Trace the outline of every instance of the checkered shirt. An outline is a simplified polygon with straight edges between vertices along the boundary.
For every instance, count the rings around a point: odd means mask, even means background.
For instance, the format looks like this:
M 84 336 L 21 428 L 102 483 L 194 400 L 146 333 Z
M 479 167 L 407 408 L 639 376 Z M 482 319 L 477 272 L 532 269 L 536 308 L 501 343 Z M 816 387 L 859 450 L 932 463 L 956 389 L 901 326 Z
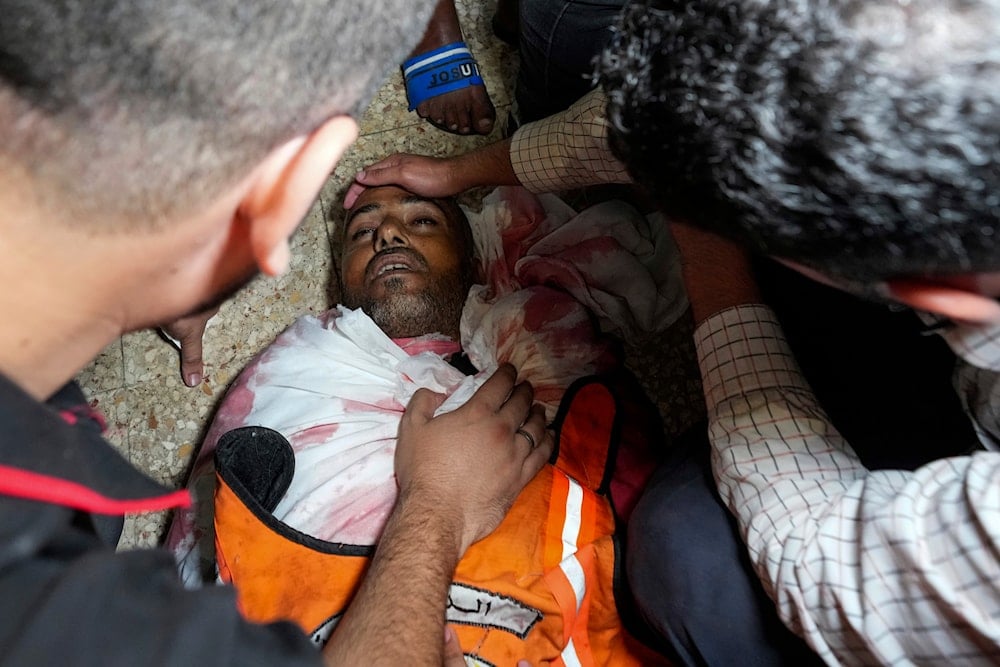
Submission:
M 827 418 L 801 374 L 772 311 L 761 304 L 724 309 L 701 324 L 695 334 L 709 414 L 714 473 L 724 501 L 736 517 L 757 572 L 786 623 L 830 664 L 955 665 L 1000 664 L 1000 454 L 995 449 L 933 462 L 915 471 L 868 471 Z M 955 379 L 980 432 L 996 434 L 1000 404 L 996 367 L 1000 366 L 1000 326 L 954 327 L 943 334 L 963 359 Z M 993 448 L 992 438 L 983 437 L 984 447 Z
M 632 182 L 624 166 L 611 154 L 608 142 L 608 124 L 605 117 L 607 99 L 602 89 L 594 89 L 565 111 L 537 122 L 526 124 L 517 130 L 511 139 L 510 158 L 515 174 L 522 185 L 536 193 L 562 191 L 580 187 L 603 184 Z

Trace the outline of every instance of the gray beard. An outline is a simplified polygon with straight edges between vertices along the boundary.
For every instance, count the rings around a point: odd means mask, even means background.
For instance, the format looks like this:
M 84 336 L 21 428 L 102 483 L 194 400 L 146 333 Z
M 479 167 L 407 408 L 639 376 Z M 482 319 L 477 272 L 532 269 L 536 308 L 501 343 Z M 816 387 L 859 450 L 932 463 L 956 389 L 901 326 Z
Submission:
M 440 333 L 457 338 L 462 310 L 466 296 L 456 275 L 454 280 L 445 279 L 419 293 L 406 293 L 397 291 L 403 284 L 403 280 L 390 278 L 385 283 L 387 296 L 379 300 L 366 298 L 357 301 L 345 292 L 344 305 L 351 308 L 360 308 L 391 338 L 415 337 L 431 333 Z

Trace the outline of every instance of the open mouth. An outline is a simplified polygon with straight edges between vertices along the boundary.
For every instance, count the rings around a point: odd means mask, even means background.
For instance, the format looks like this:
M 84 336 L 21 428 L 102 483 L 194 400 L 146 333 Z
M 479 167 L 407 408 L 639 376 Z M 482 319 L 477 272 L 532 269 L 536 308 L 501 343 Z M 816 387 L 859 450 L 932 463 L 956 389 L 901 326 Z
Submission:
M 395 249 L 380 257 L 376 257 L 369 265 L 367 273 L 369 277 L 368 280 L 373 281 L 395 273 L 419 271 L 423 264 L 419 255 L 405 249 Z
M 377 278 L 387 273 L 399 271 L 407 271 L 411 270 L 409 265 L 401 263 L 392 263 L 381 267 L 376 273 L 375 277 Z

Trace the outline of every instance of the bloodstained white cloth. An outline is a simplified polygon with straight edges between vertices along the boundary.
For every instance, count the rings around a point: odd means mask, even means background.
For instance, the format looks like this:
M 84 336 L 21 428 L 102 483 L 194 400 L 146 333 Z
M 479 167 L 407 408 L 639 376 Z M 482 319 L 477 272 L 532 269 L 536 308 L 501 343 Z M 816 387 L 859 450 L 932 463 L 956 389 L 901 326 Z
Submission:
M 624 338 L 652 334 L 672 324 L 688 305 L 680 281 L 676 250 L 660 218 L 647 218 L 622 202 L 606 202 L 578 214 L 554 196 L 537 197 L 520 188 L 500 188 L 486 199 L 481 213 L 469 215 L 486 281 L 470 290 L 461 320 L 462 348 L 480 373 L 466 378 L 445 359 L 459 350 L 459 344 L 435 333 L 412 339 L 391 341 L 363 312 L 340 307 L 318 316 L 302 316 L 249 364 L 228 392 L 203 443 L 189 486 L 195 498 L 194 510 L 177 514 L 167 539 L 187 584 L 195 586 L 213 572 L 212 535 L 213 451 L 221 434 L 248 425 L 266 426 L 285 435 L 295 452 L 295 471 L 290 487 L 273 514 L 295 529 L 323 540 L 366 545 L 376 543 L 397 495 L 392 463 L 399 420 L 412 394 L 422 386 L 449 396 L 438 412 L 450 411 L 465 402 L 502 362 L 511 362 L 534 387 L 551 420 L 565 389 L 577 378 L 619 365 L 614 346 L 595 326 Z

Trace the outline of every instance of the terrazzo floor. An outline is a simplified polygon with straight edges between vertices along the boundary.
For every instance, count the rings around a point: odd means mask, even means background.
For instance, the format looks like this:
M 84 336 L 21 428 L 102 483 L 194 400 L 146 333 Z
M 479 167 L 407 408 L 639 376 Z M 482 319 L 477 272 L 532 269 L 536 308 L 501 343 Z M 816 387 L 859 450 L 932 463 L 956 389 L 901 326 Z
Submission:
M 155 479 L 171 487 L 182 487 L 187 469 L 223 393 L 249 360 L 300 315 L 329 309 L 338 295 L 333 260 L 343 213 L 340 202 L 353 175 L 360 167 L 394 152 L 402 151 L 444 156 L 463 152 L 499 138 L 510 107 L 517 64 L 517 53 L 494 37 L 489 26 L 495 4 L 473 0 L 456 0 L 467 42 L 478 60 L 497 113 L 498 123 L 491 137 L 460 137 L 439 131 L 407 111 L 402 78 L 397 72 L 385 83 L 362 118 L 359 139 L 332 174 L 292 242 L 293 259 L 289 273 L 278 279 L 259 278 L 223 306 L 209 326 L 204 339 L 205 379 L 201 387 L 189 388 L 181 382 L 177 351 L 152 330 L 128 334 L 108 347 L 77 378 L 91 402 L 108 418 L 107 438 L 134 464 Z M 668 440 L 700 417 L 702 408 L 688 320 L 684 319 L 663 336 L 628 350 L 629 363 L 660 408 Z M 119 548 L 153 546 L 162 539 L 169 517 L 165 512 L 128 516 Z

